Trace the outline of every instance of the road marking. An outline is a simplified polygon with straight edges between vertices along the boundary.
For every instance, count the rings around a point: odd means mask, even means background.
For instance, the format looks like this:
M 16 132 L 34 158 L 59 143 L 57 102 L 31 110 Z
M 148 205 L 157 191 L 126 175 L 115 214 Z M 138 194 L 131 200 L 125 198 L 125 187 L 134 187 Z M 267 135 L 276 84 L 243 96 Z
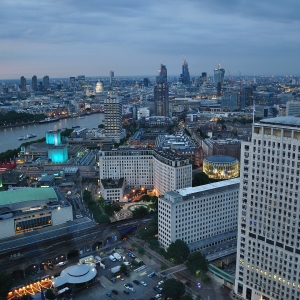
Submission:
M 147 272 L 143 272 L 138 275 L 143 276 L 147 274 Z

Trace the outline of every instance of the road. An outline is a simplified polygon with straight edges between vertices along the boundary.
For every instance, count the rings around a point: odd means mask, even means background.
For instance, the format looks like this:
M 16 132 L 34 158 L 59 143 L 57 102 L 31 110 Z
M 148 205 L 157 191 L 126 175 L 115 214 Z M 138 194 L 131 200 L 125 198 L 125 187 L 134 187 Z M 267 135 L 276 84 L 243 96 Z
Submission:
M 208 283 L 201 283 L 202 289 L 197 288 L 197 283 L 199 282 L 199 278 L 192 274 L 182 265 L 175 265 L 147 247 L 144 247 L 144 242 L 131 236 L 127 237 L 127 242 L 136 243 L 140 247 L 145 249 L 146 255 L 151 257 L 156 263 L 159 267 L 163 263 L 167 265 L 170 271 L 170 273 L 166 272 L 173 277 L 178 279 L 184 283 L 188 281 L 192 284 L 192 288 L 186 287 L 187 291 L 192 293 L 196 295 L 201 295 L 202 299 L 206 299 L 217 300 L 231 300 L 230 295 L 229 297 L 230 290 L 224 287 L 213 280 Z M 160 267 L 156 272 L 163 274 L 168 270 L 168 269 L 162 272 L 160 272 Z

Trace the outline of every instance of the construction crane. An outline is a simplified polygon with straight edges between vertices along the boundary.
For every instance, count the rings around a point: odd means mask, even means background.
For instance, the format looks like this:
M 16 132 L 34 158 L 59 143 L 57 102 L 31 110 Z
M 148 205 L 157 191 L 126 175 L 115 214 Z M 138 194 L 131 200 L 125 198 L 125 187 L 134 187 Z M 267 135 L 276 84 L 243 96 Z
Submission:
M 231 86 L 235 85 L 234 84 L 234 81 L 228 68 L 229 77 L 231 82 Z

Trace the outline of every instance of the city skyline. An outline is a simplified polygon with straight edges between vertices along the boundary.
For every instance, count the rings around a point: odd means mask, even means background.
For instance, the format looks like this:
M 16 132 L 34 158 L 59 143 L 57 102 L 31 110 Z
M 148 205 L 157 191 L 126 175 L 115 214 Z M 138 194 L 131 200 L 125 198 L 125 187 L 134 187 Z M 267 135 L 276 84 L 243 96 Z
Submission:
M 167 66 L 169 74 L 180 76 L 183 56 L 188 59 L 191 76 L 205 72 L 211 75 L 219 63 L 234 76 L 240 72 L 245 75 L 298 75 L 300 64 L 297 59 L 297 50 L 300 45 L 298 37 L 299 20 L 297 14 L 300 4 L 293 1 L 284 2 L 274 1 L 270 4 L 252 0 L 251 5 L 232 0 L 224 2 L 220 1 L 208 2 L 190 0 L 186 1 L 142 2 L 134 0 L 105 3 L 91 1 L 88 5 L 76 0 L 63 2 L 47 1 L 36 5 L 36 1 L 4 1 L 0 14 L 1 18 L 0 80 L 24 77 L 30 78 L 35 74 L 47 74 L 50 78 L 76 76 L 81 73 L 90 76 L 109 76 L 109 70 L 114 70 L 116 76 L 138 76 L 144 74 L 155 74 L 156 67 L 161 63 Z

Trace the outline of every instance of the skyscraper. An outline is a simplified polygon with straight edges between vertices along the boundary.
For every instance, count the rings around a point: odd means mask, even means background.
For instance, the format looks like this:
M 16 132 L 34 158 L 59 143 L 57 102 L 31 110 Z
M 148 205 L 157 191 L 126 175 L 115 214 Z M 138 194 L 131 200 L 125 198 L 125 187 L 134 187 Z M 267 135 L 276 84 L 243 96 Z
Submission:
M 294 117 L 278 117 L 263 120 L 252 126 L 252 136 L 251 141 L 242 143 L 241 160 L 241 185 L 239 197 L 238 240 L 235 292 L 245 299 L 254 300 L 271 300 L 275 299 L 290 300 L 300 299 L 300 214 L 299 188 L 300 166 L 300 118 Z
M 214 69 L 214 86 L 217 87 L 219 82 L 220 82 L 222 86 L 223 85 L 224 79 L 225 71 L 222 67 L 221 69 L 221 65 L 219 64 L 217 69 Z
M 70 83 L 69 81 L 70 85 L 70 88 L 75 88 L 76 86 L 76 78 L 74 77 L 70 77 Z
M 44 90 L 48 90 L 50 87 L 49 75 L 48 77 L 47 75 L 43 77 L 43 82 Z
M 158 71 L 159 76 L 156 76 L 156 84 L 154 88 L 154 105 L 155 115 L 158 116 L 165 116 L 170 117 L 169 106 L 168 83 L 167 82 L 167 70 L 165 65 L 161 64 L 161 66 L 159 70 Z
M 31 86 L 33 91 L 37 91 L 38 88 L 37 77 L 35 74 L 32 78 L 32 81 Z
M 207 82 L 207 73 L 206 72 L 202 72 L 202 75 L 200 77 L 200 84 L 203 86 L 205 86 Z
M 191 84 L 190 83 L 190 77 L 188 64 L 186 58 L 184 58 L 182 65 L 182 74 L 180 74 L 180 79 L 179 79 L 182 84 L 187 85 Z
M 20 79 L 20 86 L 22 91 L 26 91 L 27 90 L 26 85 L 26 79 L 23 75 Z
M 121 139 L 125 137 L 124 132 L 122 128 L 122 103 L 120 98 L 116 95 L 111 95 L 105 99 L 104 102 L 104 114 L 105 132 L 105 136 L 111 138 L 112 138 L 117 142 L 119 143 Z
M 109 72 L 110 80 L 110 84 L 113 85 L 114 81 L 114 71 L 110 70 Z

